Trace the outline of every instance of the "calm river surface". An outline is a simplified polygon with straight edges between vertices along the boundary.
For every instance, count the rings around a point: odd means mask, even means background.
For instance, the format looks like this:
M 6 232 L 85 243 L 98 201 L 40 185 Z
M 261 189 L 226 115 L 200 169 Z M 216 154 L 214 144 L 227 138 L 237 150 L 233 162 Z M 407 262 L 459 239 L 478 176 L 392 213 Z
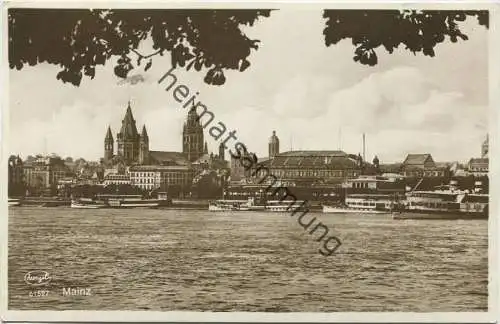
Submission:
M 487 220 L 392 220 L 389 215 L 314 215 L 342 240 L 342 246 L 329 258 L 317 252 L 322 244 L 309 234 L 288 213 L 210 213 L 206 211 L 137 209 L 133 210 L 77 210 L 66 208 L 13 207 L 9 209 L 9 310 L 151 310 L 308 312 L 361 311 L 412 311 L 416 312 L 455 311 L 486 311 L 488 278 L 487 245 Z M 29 286 L 24 280 L 25 273 L 36 270 L 47 271 L 53 279 L 48 285 L 39 287 Z M 90 288 L 91 296 L 63 296 L 63 288 Z M 29 297 L 38 290 L 49 291 L 47 296 Z

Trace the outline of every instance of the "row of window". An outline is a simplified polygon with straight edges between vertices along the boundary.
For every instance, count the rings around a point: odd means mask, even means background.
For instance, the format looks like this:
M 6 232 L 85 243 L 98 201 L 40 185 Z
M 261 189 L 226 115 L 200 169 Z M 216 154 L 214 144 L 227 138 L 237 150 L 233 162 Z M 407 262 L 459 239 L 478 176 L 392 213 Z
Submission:
M 131 172 L 131 177 L 140 177 L 153 176 L 157 173 L 155 172 Z
M 440 171 L 423 171 L 425 172 L 419 171 L 406 171 L 405 174 L 407 176 L 422 176 L 433 177 L 444 176 L 444 172 Z
M 349 202 L 348 205 L 351 206 L 358 206 L 371 207 L 375 207 L 376 205 L 376 203 L 374 202 Z
M 359 183 L 356 182 L 352 183 L 352 188 L 370 188 L 369 183 Z
M 409 206 L 418 206 L 430 208 L 440 208 L 445 209 L 458 208 L 460 204 L 454 203 L 432 202 L 410 202 Z
M 357 174 L 356 172 L 352 172 L 340 170 L 335 171 L 329 170 L 270 170 L 270 174 L 280 177 L 343 177 L 347 174 L 348 175 L 356 176 Z M 265 176 L 266 172 L 262 170 L 258 176 Z

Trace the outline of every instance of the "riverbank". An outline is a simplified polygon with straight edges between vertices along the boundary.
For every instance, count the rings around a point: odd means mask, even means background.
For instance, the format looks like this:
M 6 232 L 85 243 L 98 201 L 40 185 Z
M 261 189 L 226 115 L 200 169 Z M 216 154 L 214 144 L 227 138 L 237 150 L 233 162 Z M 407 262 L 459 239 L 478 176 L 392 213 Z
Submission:
M 15 207 L 21 207 L 25 206 L 34 207 L 68 207 L 72 204 L 70 199 L 61 199 L 54 197 L 28 197 L 26 198 L 15 198 L 20 200 L 20 205 Z M 166 206 L 158 207 L 158 209 L 167 209 L 190 210 L 207 210 L 210 202 L 210 200 L 202 199 L 173 199 L 171 205 Z M 322 203 L 318 201 L 314 202 L 309 202 L 309 207 L 308 207 L 310 211 L 318 211 L 322 209 Z

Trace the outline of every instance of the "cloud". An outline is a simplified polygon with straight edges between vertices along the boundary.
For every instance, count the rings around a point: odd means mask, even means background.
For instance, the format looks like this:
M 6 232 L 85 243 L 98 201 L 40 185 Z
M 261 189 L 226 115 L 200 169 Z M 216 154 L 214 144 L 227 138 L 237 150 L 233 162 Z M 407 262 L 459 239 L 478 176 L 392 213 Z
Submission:
M 122 80 L 117 83 L 119 85 L 123 85 L 128 83 L 132 85 L 134 85 L 141 82 L 145 82 L 145 77 L 141 74 L 133 74 L 135 75 L 131 75 L 126 78 Z
M 430 58 L 397 49 L 392 55 L 379 51 L 379 64 L 374 67 L 363 66 L 352 61 L 353 45 L 347 40 L 326 48 L 322 32 L 324 25 L 320 10 L 279 10 L 249 29 L 250 36 L 261 40 L 259 51 L 253 51 L 250 57 L 251 65 L 245 72 L 228 71 L 226 85 L 219 87 L 203 84 L 203 72 L 175 70 L 179 82 L 189 87 L 191 93 L 199 92 L 198 98 L 231 130 L 237 130 L 237 137 L 260 156 L 267 156 L 269 138 L 275 129 L 281 141 L 281 150 L 296 149 L 342 149 L 350 153 L 361 152 L 361 133 L 367 133 L 367 156 L 378 154 L 382 161 L 401 161 L 407 152 L 430 152 L 439 160 L 465 159 L 477 155 L 488 125 L 487 96 L 487 32 L 482 28 L 470 29 L 470 41 L 441 44 L 437 49 L 437 57 Z M 182 126 L 186 113 L 162 84 L 156 82 L 171 68 L 169 55 L 154 57 L 152 68 L 144 72 L 142 67 L 132 72 L 131 77 L 123 82 L 113 74 L 113 61 L 97 69 L 95 80 L 83 79 L 80 87 L 64 84 L 54 78 L 60 68 L 43 64 L 10 73 L 10 151 L 25 155 L 43 152 L 46 141 L 48 151 L 94 159 L 102 157 L 104 136 L 108 123 L 112 128 L 114 136 L 118 132 L 129 99 L 139 128 L 146 123 L 152 150 L 180 150 Z M 210 149 L 217 152 L 217 143 L 205 132 Z M 148 54 L 149 47 L 142 50 Z

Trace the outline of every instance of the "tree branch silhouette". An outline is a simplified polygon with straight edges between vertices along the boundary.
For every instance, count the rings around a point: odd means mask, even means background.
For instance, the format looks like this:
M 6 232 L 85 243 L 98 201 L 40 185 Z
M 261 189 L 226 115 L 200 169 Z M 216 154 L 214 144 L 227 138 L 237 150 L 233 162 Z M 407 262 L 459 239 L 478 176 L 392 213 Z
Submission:
M 144 70 L 151 68 L 153 55 L 162 55 L 166 51 L 171 53 L 172 66 L 186 67 L 186 62 L 195 61 L 185 69 L 193 67 L 198 71 L 204 70 L 206 83 L 216 85 L 223 84 L 225 80 L 224 71 L 233 69 L 241 71 L 250 65 L 248 59 L 252 49 L 258 49 L 258 40 L 249 39 L 241 30 L 242 25 L 252 26 L 259 18 L 270 16 L 270 10 L 135 10 L 46 9 L 9 9 L 8 15 L 9 33 L 9 62 L 10 68 L 22 69 L 25 65 L 35 65 L 44 62 L 60 66 L 62 70 L 55 76 L 64 82 L 69 82 L 78 86 L 84 76 L 94 78 L 96 65 L 103 65 L 113 57 L 119 57 L 113 71 L 119 78 L 126 78 L 129 72 L 141 63 L 142 59 L 149 59 Z M 140 43 L 149 38 L 153 41 L 154 53 L 146 55 L 139 52 L 138 48 Z M 137 64 L 132 63 L 131 53 L 137 55 Z
M 57 79 L 79 86 L 84 76 L 94 79 L 96 66 L 103 65 L 113 57 L 119 57 L 113 71 L 119 77 L 125 79 L 130 71 L 140 66 L 143 60 L 148 60 L 144 70 L 151 68 L 154 56 L 170 52 L 172 66 L 205 72 L 204 80 L 207 84 L 216 85 L 224 84 L 226 79 L 224 72 L 228 70 L 245 71 L 250 65 L 249 57 L 252 49 L 257 51 L 259 40 L 248 38 L 242 31 L 243 26 L 252 26 L 260 18 L 270 16 L 271 10 L 264 9 L 248 10 L 204 10 L 194 9 L 170 10 L 114 9 L 110 10 L 70 9 L 22 9 L 8 10 L 9 42 L 9 68 L 21 70 L 24 66 L 45 63 L 61 66 L 61 71 L 56 75 Z M 431 57 L 435 56 L 434 46 L 447 40 L 452 42 L 469 39 L 460 29 L 460 23 L 471 17 L 475 17 L 479 25 L 489 27 L 489 11 L 406 10 L 324 10 L 325 28 L 323 32 L 326 46 L 334 45 L 344 39 L 350 39 L 354 47 L 354 61 L 372 66 L 378 63 L 377 51 L 381 47 L 390 53 L 401 46 L 414 54 L 419 53 Z M 139 52 L 138 47 L 145 39 L 152 39 L 154 52 L 146 55 Z M 136 62 L 132 62 L 131 54 L 136 55 Z
M 324 10 L 323 16 L 326 20 L 326 26 L 323 32 L 326 46 L 334 45 L 344 39 L 351 39 L 355 48 L 353 60 L 359 63 L 372 66 L 378 64 L 378 58 L 375 50 L 380 47 L 391 53 L 402 44 L 406 50 L 415 54 L 420 52 L 426 56 L 435 57 L 434 47 L 438 44 L 444 42 L 447 38 L 454 43 L 460 39 L 465 41 L 469 38 L 460 30 L 459 23 L 464 21 L 469 17 L 476 17 L 478 24 L 489 28 L 489 12 L 485 10 L 479 11 L 423 10 Z

